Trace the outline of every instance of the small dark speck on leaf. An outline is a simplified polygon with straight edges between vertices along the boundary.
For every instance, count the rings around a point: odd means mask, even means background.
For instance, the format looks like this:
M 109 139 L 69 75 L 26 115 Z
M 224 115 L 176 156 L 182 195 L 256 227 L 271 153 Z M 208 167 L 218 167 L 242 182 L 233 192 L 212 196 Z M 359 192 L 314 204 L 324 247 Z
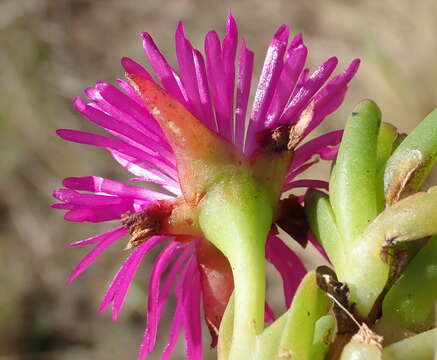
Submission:
M 360 113 L 357 112 L 352 112 L 352 116 L 356 116 Z

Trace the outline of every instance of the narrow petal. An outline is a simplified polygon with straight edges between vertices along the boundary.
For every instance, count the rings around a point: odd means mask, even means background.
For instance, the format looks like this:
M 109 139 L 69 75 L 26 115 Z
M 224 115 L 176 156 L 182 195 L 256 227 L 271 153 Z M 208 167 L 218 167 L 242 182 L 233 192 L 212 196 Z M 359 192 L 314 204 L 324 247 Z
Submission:
M 184 313 L 184 319 L 183 323 L 186 343 L 186 352 L 189 360 L 203 360 L 203 355 L 201 317 L 201 291 L 200 274 L 197 262 L 194 257 L 188 266 L 189 268 L 188 275 L 184 280 L 183 291 Z
M 158 124 L 150 113 L 143 107 L 137 104 L 135 101 L 111 84 L 103 82 L 97 82 L 96 88 L 99 92 L 103 100 L 104 100 L 115 109 L 123 113 L 122 116 L 118 117 L 120 119 L 127 116 L 134 121 L 125 122 L 129 125 L 132 123 L 136 124 L 140 124 L 151 134 L 148 136 L 153 136 L 156 141 L 165 142 L 165 138 Z
M 280 123 L 294 123 L 298 118 L 300 114 L 308 105 L 311 99 L 314 95 L 317 92 L 330 76 L 336 67 L 338 62 L 337 58 L 332 57 L 320 66 L 307 80 L 296 94 L 288 105 L 280 119 Z
M 234 98 L 235 76 L 235 62 L 238 40 L 238 30 L 237 25 L 233 16 L 230 12 L 227 18 L 226 30 L 226 34 L 223 40 L 222 58 L 224 69 L 226 86 L 225 93 L 228 99 L 231 114 L 230 121 L 231 130 L 232 138 L 233 142 L 235 138 L 234 131 Z
M 273 311 L 268 303 L 266 301 L 265 306 L 265 320 L 263 320 L 267 323 L 270 323 L 274 321 L 275 320 L 275 316 Z
M 176 53 L 179 66 L 179 74 L 188 98 L 188 108 L 197 119 L 202 120 L 204 119 L 197 82 L 196 70 L 194 64 L 193 49 L 191 44 L 185 37 L 183 23 L 179 22 L 175 35 L 176 49 Z
M 156 260 L 151 273 L 149 284 L 149 289 L 147 313 L 147 324 L 141 348 L 141 353 L 147 354 L 151 352 L 155 346 L 158 326 L 160 317 L 160 298 L 159 293 L 162 274 L 166 271 L 170 263 L 181 249 L 181 244 L 177 242 L 173 241 L 163 249 Z
M 358 70 L 360 63 L 360 59 L 354 59 L 351 63 L 341 74 L 333 78 L 320 92 L 315 98 L 314 111 L 314 116 L 305 133 L 308 134 L 322 122 L 326 116 L 335 111 L 342 103 L 346 93 L 348 84 L 355 75 Z
M 232 112 L 231 103 L 226 90 L 227 89 L 226 76 L 223 63 L 221 46 L 219 37 L 215 31 L 209 31 L 205 38 L 205 50 L 209 82 L 213 97 L 216 119 L 218 127 L 218 133 L 228 140 L 232 142 L 232 125 L 231 127 Z
M 140 75 L 147 78 L 152 79 L 152 78 L 146 69 L 142 66 L 136 62 L 134 60 L 127 57 L 123 57 L 121 60 L 121 64 L 124 69 L 125 69 L 126 73 Z
M 84 240 L 74 242 L 69 244 L 71 246 L 83 246 L 97 243 L 102 241 L 113 235 L 115 233 L 125 233 L 121 230 L 124 230 L 124 226 L 119 226 L 119 227 L 91 237 Z
M 264 121 L 266 115 L 275 91 L 275 89 L 281 73 L 283 65 L 283 59 L 287 44 L 289 28 L 284 25 L 279 28 L 272 40 L 267 51 L 264 64 L 256 92 L 249 125 L 247 132 L 245 147 L 245 154 L 250 155 L 257 146 L 256 141 L 256 133 L 263 129 Z M 287 37 L 283 37 L 285 33 Z
M 297 168 L 303 164 L 316 154 L 320 154 L 326 147 L 338 145 L 340 142 L 343 134 L 343 130 L 335 130 L 315 138 L 298 147 L 295 152 L 292 164 L 292 168 Z
M 152 67 L 154 71 L 160 80 L 166 91 L 183 104 L 187 104 L 186 98 L 183 94 L 174 70 L 168 63 L 164 56 L 163 56 L 154 42 L 151 36 L 147 33 L 142 33 L 141 35 L 143 39 L 143 45 L 145 52 Z
M 329 184 L 329 183 L 325 181 L 319 180 L 301 179 L 303 180 L 298 180 L 290 182 L 284 185 L 283 190 L 283 192 L 290 191 L 288 190 L 299 188 L 318 188 L 328 190 Z
M 120 153 L 116 151 L 110 151 L 115 160 L 124 168 L 133 174 L 138 177 L 143 181 L 154 183 L 160 186 L 176 195 L 181 194 L 179 183 L 174 179 L 177 179 L 177 174 L 173 174 L 170 176 L 151 166 L 147 163 L 139 161 L 135 158 Z
M 235 137 L 234 142 L 237 148 L 243 150 L 245 131 L 246 116 L 249 96 L 250 94 L 251 82 L 253 74 L 254 57 L 254 53 L 246 48 L 246 43 L 243 39 L 239 59 L 239 63 L 237 77 L 236 109 L 235 120 Z
M 291 171 L 288 172 L 285 181 L 285 183 L 289 183 L 299 175 L 305 171 L 312 166 L 318 163 L 319 161 L 319 159 L 317 157 L 316 159 L 303 164 L 297 168 L 291 168 Z
M 121 141 L 104 136 L 76 130 L 64 129 L 59 129 L 55 132 L 62 138 L 69 141 L 104 148 L 111 151 L 116 151 L 135 158 L 139 160 L 143 160 L 155 165 L 158 168 L 169 174 L 175 173 L 175 169 L 157 161 L 155 157 L 131 145 L 125 143 Z
M 64 219 L 68 221 L 75 222 L 90 222 L 94 223 L 103 222 L 114 220 L 120 220 L 123 214 L 127 212 L 135 212 L 136 210 L 133 203 L 125 201 L 123 203 L 116 205 L 108 205 L 97 207 L 76 207 L 68 212 L 64 215 Z
M 113 232 L 101 240 L 81 261 L 76 267 L 68 279 L 66 284 L 69 284 L 75 279 L 90 266 L 99 255 L 106 250 L 106 248 L 122 237 L 127 234 L 127 232 L 124 227 L 122 228 L 118 228 Z
M 58 189 L 53 192 L 53 196 L 57 199 L 64 202 L 79 206 L 96 207 L 101 206 L 114 205 L 118 205 L 123 203 L 123 199 L 115 196 L 100 195 L 92 194 L 83 194 L 73 190 L 69 189 Z
M 149 201 L 163 199 L 171 199 L 172 197 L 152 190 L 124 184 L 119 182 L 95 176 L 88 176 L 84 177 L 71 177 L 63 179 L 63 186 L 69 189 L 109 194 L 127 198 L 135 198 Z
M 127 292 L 130 286 L 143 257 L 153 248 L 157 245 L 168 239 L 168 237 L 162 236 L 156 236 L 149 239 L 144 243 L 139 246 L 130 256 L 132 260 L 125 270 L 122 281 L 119 287 L 115 293 L 113 300 L 112 315 L 113 321 L 116 321 L 127 294 Z
M 183 321 L 183 311 L 184 305 L 182 301 L 179 301 L 176 306 L 176 309 L 172 320 L 172 324 L 167 345 L 166 345 L 161 357 L 161 360 L 168 360 L 172 354 L 179 338 L 182 329 Z M 141 360 L 144 358 L 139 358 Z
M 105 129 L 112 135 L 117 137 L 129 144 L 155 156 L 159 161 L 171 166 L 175 167 L 175 161 L 173 152 L 168 150 L 168 147 L 163 145 L 167 143 L 162 136 L 157 136 L 144 129 L 137 129 L 132 127 L 128 124 L 122 123 L 109 116 L 103 112 L 83 102 L 83 100 L 79 98 L 75 98 L 73 102 L 74 108 L 92 122 Z
M 283 67 L 278 83 L 276 87 L 274 96 L 265 120 L 265 128 L 276 128 L 279 124 L 279 120 L 290 97 L 290 96 L 296 85 L 305 63 L 308 51 L 304 45 L 300 45 L 300 46 L 288 52 L 288 58 Z
M 199 92 L 201 107 L 202 105 L 203 118 L 202 120 L 207 127 L 213 131 L 217 132 L 217 126 L 214 115 L 212 103 L 211 99 L 207 75 L 205 63 L 202 55 L 199 50 L 194 49 L 193 51 L 194 63 Z
M 285 299 L 285 304 L 286 308 L 289 308 L 294 295 L 301 280 L 307 272 L 301 260 L 283 241 L 273 234 L 270 234 L 266 243 L 266 256 L 268 261 L 275 267 L 282 277 Z

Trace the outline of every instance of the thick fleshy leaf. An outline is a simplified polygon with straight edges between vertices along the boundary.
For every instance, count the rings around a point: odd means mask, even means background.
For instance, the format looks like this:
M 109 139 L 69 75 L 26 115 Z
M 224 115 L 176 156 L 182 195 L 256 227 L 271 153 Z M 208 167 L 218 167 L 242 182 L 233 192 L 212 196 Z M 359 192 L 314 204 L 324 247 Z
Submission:
M 305 359 L 310 360 L 316 323 L 320 317 L 326 315 L 330 305 L 330 302 L 325 294 L 318 287 L 316 279 L 316 274 L 312 271 L 307 274 L 302 281 L 297 291 L 290 308 L 286 313 L 287 319 L 282 332 L 277 355 L 279 357 L 290 354 L 297 359 Z
M 330 199 L 338 228 L 346 242 L 353 246 L 364 230 L 377 215 L 376 186 L 376 157 L 377 139 L 379 130 L 381 114 L 375 103 L 366 99 L 358 104 L 354 109 L 346 124 L 336 163 L 331 175 L 330 184 Z
M 369 313 L 376 299 L 384 288 L 389 276 L 389 264 L 384 261 L 384 249 L 400 241 L 408 241 L 423 238 L 437 233 L 437 214 L 435 210 L 437 206 L 437 186 L 425 192 L 417 193 L 401 200 L 389 207 L 373 221 L 362 235 L 348 251 L 348 258 L 351 262 L 343 272 L 337 272 L 340 281 L 347 283 L 350 289 L 350 300 L 357 303 L 357 308 L 364 317 Z
M 330 315 L 325 315 L 318 319 L 315 326 L 313 341 L 310 358 L 308 359 L 315 360 L 324 360 L 332 342 L 335 330 L 336 325 L 334 316 Z
M 388 161 L 384 176 L 384 185 L 387 202 L 390 204 L 395 201 L 419 190 L 433 167 L 437 158 L 437 110 L 434 110 L 415 128 L 411 134 L 407 136 L 397 148 Z
M 333 264 L 337 272 L 343 271 L 342 268 L 344 246 L 344 241 L 338 229 L 333 211 L 327 194 L 318 190 L 310 189 L 305 196 L 305 209 L 312 232 L 327 254 L 330 260 Z
M 400 341 L 389 346 L 383 349 L 382 358 L 384 360 L 431 360 L 435 354 L 437 347 L 437 328 L 433 329 Z
M 426 331 L 436 320 L 435 304 L 437 300 L 437 236 L 433 236 L 428 242 L 410 262 L 403 271 L 402 276 L 390 289 L 384 299 L 383 306 L 383 319 L 389 319 L 391 323 L 396 324 L 404 328 L 417 332 Z

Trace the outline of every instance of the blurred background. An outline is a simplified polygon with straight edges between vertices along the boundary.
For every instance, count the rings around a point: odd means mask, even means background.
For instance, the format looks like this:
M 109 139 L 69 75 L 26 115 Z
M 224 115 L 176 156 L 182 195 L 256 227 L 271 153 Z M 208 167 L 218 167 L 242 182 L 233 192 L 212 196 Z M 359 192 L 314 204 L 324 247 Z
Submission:
M 174 65 L 173 33 L 178 20 L 185 20 L 187 33 L 196 47 L 202 48 L 203 35 L 213 27 L 223 33 L 226 14 L 231 9 L 238 21 L 240 32 L 256 55 L 256 67 L 259 74 L 266 47 L 275 29 L 282 23 L 291 24 L 293 33 L 303 32 L 310 50 L 309 63 L 312 69 L 331 55 L 338 55 L 342 68 L 356 56 L 364 60 L 343 107 L 322 126 L 319 132 L 342 127 L 352 105 L 362 98 L 371 97 L 382 107 L 384 121 L 390 121 L 403 131 L 409 131 L 436 105 L 437 4 L 435 0 L 410 1 L 406 0 L 370 1 L 348 0 L 248 0 L 242 1 L 178 0 L 0 0 L 0 311 L 0 360 L 27 359 L 134 359 L 143 332 L 146 301 L 147 263 L 140 270 L 118 323 L 112 324 L 109 315 L 99 316 L 97 311 L 103 292 L 124 257 L 119 248 L 111 249 L 76 282 L 66 288 L 65 279 L 87 249 L 70 249 L 67 244 L 99 232 L 108 226 L 66 223 L 62 218 L 62 213 L 49 208 L 52 190 L 67 176 L 97 175 L 122 180 L 129 178 L 104 151 L 60 141 L 54 134 L 56 128 L 94 129 L 71 109 L 71 98 L 98 80 L 112 82 L 123 74 L 118 60 L 124 55 L 145 63 L 139 33 L 149 31 Z M 280 294 L 280 286 L 273 280 L 270 291 Z M 183 345 L 173 358 L 183 359 Z M 166 340 L 165 324 L 162 329 L 161 346 Z

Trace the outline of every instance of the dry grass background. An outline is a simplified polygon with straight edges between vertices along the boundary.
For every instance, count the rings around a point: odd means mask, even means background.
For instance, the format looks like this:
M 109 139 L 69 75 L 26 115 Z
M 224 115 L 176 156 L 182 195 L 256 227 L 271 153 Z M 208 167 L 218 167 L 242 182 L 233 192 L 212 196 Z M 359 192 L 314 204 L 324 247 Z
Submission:
M 48 208 L 52 191 L 65 176 L 97 174 L 124 180 L 128 178 L 104 152 L 60 141 L 54 134 L 55 128 L 64 127 L 87 129 L 92 127 L 71 109 L 70 99 L 98 80 L 111 81 L 123 74 L 118 61 L 123 55 L 144 61 L 138 32 L 149 31 L 174 64 L 173 31 L 178 20 L 185 21 L 188 34 L 196 46 L 202 47 L 202 35 L 212 27 L 223 32 L 226 13 L 231 8 L 239 23 L 240 31 L 256 54 L 256 64 L 259 71 L 266 46 L 276 27 L 284 22 L 290 24 L 294 32 L 303 32 L 310 49 L 310 63 L 312 68 L 334 53 L 340 58 L 343 66 L 356 56 L 364 60 L 358 77 L 354 80 L 347 101 L 339 112 L 323 125 L 320 131 L 342 127 L 347 114 L 359 99 L 369 97 L 377 100 L 383 111 L 384 120 L 392 122 L 406 132 L 437 105 L 435 58 L 437 54 L 437 2 L 433 0 L 410 1 L 406 0 L 372 1 L 344 0 L 273 0 L 233 1 L 191 0 L 0 0 L 0 249 L 0 359 L 134 359 L 144 326 L 145 291 L 147 264 L 140 271 L 118 324 L 112 325 L 109 316 L 100 317 L 97 313 L 98 303 L 108 282 L 121 261 L 120 249 L 112 249 L 76 283 L 65 289 L 64 281 L 84 251 L 67 248 L 66 244 L 98 232 L 97 226 L 72 224 L 63 221 L 61 213 Z M 272 285 L 271 290 L 279 293 L 278 285 Z M 184 359 L 181 351 L 174 358 Z

